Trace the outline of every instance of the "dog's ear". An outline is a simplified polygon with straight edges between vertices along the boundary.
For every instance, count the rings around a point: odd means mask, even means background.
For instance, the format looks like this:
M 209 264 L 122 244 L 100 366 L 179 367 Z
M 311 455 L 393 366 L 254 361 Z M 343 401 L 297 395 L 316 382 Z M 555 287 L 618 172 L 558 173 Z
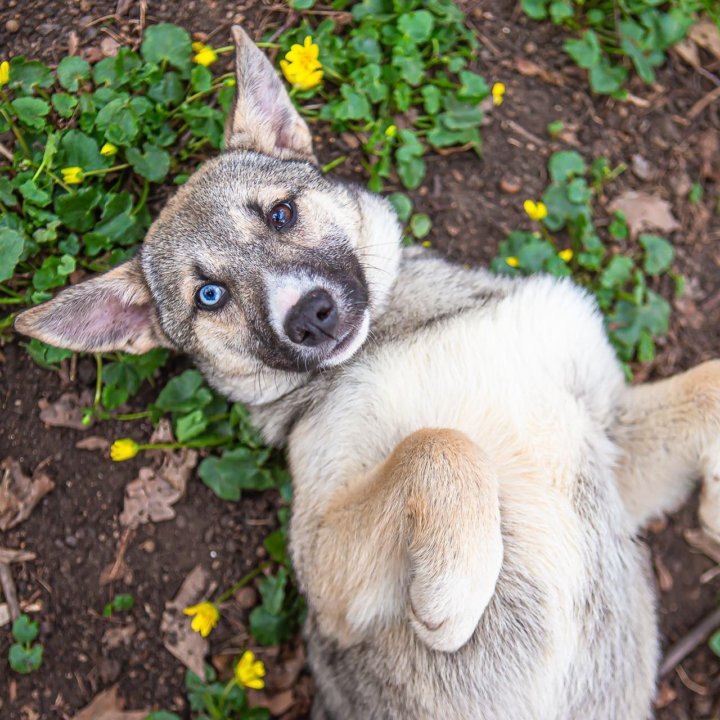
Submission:
M 311 134 L 305 122 L 294 107 L 290 98 L 272 65 L 263 53 L 239 26 L 234 26 L 232 30 L 236 51 L 236 94 L 234 104 L 228 117 L 225 134 L 225 149 L 245 149 L 284 159 L 297 159 L 317 163 L 312 146 Z
M 16 318 L 14 327 L 18 332 L 38 339 L 48 344 L 76 351 L 97 352 L 124 351 L 135 354 L 144 353 L 158 346 L 167 346 L 168 342 L 159 328 L 151 296 L 143 277 L 139 261 L 136 257 L 112 270 L 63 290 L 53 299 L 23 312 Z

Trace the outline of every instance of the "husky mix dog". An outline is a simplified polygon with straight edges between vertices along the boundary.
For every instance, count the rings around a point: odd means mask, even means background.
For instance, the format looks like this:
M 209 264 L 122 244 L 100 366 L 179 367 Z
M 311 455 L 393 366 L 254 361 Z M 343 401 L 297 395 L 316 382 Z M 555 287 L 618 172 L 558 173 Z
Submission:
M 427 250 L 400 249 L 401 228 L 389 204 L 380 197 L 325 176 L 318 167 L 309 132 L 267 59 L 240 28 L 236 27 L 237 95 L 226 133 L 226 151 L 197 171 L 164 208 L 134 260 L 62 292 L 54 299 L 19 315 L 17 331 L 75 351 L 141 353 L 162 345 L 188 354 L 220 392 L 251 407 L 268 443 L 286 447 L 295 489 L 290 545 L 295 569 L 309 606 L 306 637 L 317 690 L 312 718 L 343 720 L 647 720 L 651 715 L 659 647 L 649 561 L 635 534 L 649 518 L 680 506 L 697 478 L 703 481 L 699 518 L 711 535 L 720 536 L 720 361 L 709 362 L 666 381 L 634 387 L 626 385 L 592 298 L 569 281 L 546 277 L 513 280 L 451 265 Z

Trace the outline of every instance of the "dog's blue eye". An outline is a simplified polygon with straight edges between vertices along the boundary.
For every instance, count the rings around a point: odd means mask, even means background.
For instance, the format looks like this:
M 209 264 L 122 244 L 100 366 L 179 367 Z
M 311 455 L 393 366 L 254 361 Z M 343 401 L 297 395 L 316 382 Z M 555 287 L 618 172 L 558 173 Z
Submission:
M 277 230 L 285 230 L 292 226 L 296 218 L 296 213 L 294 204 L 290 201 L 285 201 L 277 204 L 271 209 L 268 218 L 271 225 Z
M 202 286 L 196 293 L 196 300 L 199 306 L 203 308 L 210 308 L 215 309 L 223 304 L 227 296 L 227 290 L 221 285 L 213 283 L 209 283 Z

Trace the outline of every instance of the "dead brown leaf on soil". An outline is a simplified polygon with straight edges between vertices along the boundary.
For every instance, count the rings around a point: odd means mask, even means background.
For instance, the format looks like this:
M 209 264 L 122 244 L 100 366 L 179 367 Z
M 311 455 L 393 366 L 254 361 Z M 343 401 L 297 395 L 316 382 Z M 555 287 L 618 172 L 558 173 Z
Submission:
M 2 475 L 0 482 L 0 531 L 6 531 L 28 518 L 39 501 L 55 487 L 54 482 L 38 467 L 31 478 L 24 474 L 19 463 L 9 456 L 0 463 L 0 471 Z
M 697 145 L 701 161 L 701 174 L 704 179 L 715 181 L 720 181 L 720 133 L 712 128 L 708 128 L 698 136 L 698 141 Z
M 672 233 L 681 226 L 672 213 L 671 206 L 669 202 L 659 197 L 647 193 L 629 190 L 623 193 L 614 199 L 609 206 L 610 212 L 623 212 L 632 238 L 645 231 L 657 231 L 667 234 Z
M 99 694 L 93 699 L 91 703 L 73 717 L 72 720 L 144 720 L 151 711 L 147 710 L 124 711 L 124 701 L 118 697 L 118 687 L 116 685 Z
M 97 450 L 107 450 L 110 446 L 110 441 L 106 438 L 98 436 L 91 436 L 82 439 L 75 444 L 75 448 L 79 449 L 92 451 Z
M 85 430 L 92 425 L 92 421 L 87 425 L 82 424 L 83 408 L 92 405 L 92 393 L 87 390 L 79 394 L 71 392 L 62 394 L 58 400 L 52 403 L 43 398 L 37 402 L 40 409 L 40 418 L 48 427 L 64 427 L 79 430 Z
M 285 713 L 292 708 L 295 703 L 294 695 L 292 690 L 286 690 L 272 695 L 264 691 L 252 690 L 247 690 L 249 704 L 254 707 L 260 707 L 267 708 L 273 716 L 279 716 Z
M 136 625 L 131 622 L 127 625 L 109 628 L 104 633 L 101 640 L 103 648 L 107 651 L 112 650 L 122 645 L 128 647 L 136 631 Z
M 119 519 L 121 524 L 126 527 L 134 527 L 151 521 L 156 522 L 173 519 L 175 515 L 172 505 L 180 499 L 182 494 L 163 478 L 158 476 L 153 469 L 145 467 L 140 470 L 139 477 L 132 481 L 126 486 L 124 507 Z
M 183 610 L 187 607 L 202 601 L 206 596 L 210 576 L 207 570 L 199 564 L 187 575 L 175 598 L 167 603 L 162 618 L 160 628 L 164 645 L 169 652 L 199 677 L 204 678 L 204 659 L 208 652 L 209 646 L 208 640 L 192 629 L 190 618 L 183 614 Z
M 544 67 L 527 58 L 517 57 L 514 60 L 515 69 L 522 75 L 526 77 L 536 77 L 549 84 L 557 86 L 564 86 L 567 82 L 562 74 Z
M 710 18 L 704 17 L 690 29 L 687 36 L 687 38 L 698 46 L 708 51 L 718 59 L 720 59 L 720 31 L 715 23 Z

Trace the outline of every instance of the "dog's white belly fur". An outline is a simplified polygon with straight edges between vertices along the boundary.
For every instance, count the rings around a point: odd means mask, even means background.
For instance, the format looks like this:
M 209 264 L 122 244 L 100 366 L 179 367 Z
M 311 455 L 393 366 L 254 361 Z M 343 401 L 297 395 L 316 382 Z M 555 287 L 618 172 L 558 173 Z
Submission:
M 591 588 L 597 531 L 623 535 L 624 511 L 612 478 L 617 452 L 607 435 L 614 403 L 623 386 L 622 373 L 607 340 L 599 315 L 587 296 L 572 284 L 539 277 L 517 286 L 495 305 L 459 314 L 399 340 L 383 342 L 350 365 L 324 401 L 300 421 L 290 437 L 290 456 L 297 489 L 293 521 L 296 525 L 318 518 L 335 491 L 380 464 L 405 437 L 422 428 L 449 428 L 461 431 L 478 444 L 499 470 L 502 527 L 509 528 L 513 539 L 504 552 L 517 572 L 542 589 L 545 636 L 540 664 L 522 679 L 524 700 L 516 701 L 517 718 L 523 717 L 521 707 L 533 708 L 532 719 L 567 717 L 557 713 L 575 697 L 589 694 L 577 661 L 586 629 L 576 618 Z M 348 620 L 364 628 L 402 623 L 405 610 L 395 577 L 368 578 L 367 589 L 354 601 Z M 602 487 L 601 516 L 589 524 L 577 514 L 577 483 L 591 476 Z M 448 717 L 478 717 L 478 703 L 486 691 L 480 678 L 475 692 L 452 691 L 448 695 Z M 626 548 L 605 553 L 614 582 L 624 582 L 638 573 L 637 558 Z M 633 599 L 624 605 L 652 618 L 651 596 L 641 577 Z M 637 709 L 628 719 L 644 718 L 649 690 L 638 687 L 638 702 L 625 705 Z M 293 549 L 301 581 L 305 562 L 302 549 Z M 500 706 L 503 692 L 496 677 L 493 691 Z M 630 545 L 630 532 L 620 541 Z M 653 678 L 643 679 L 650 688 Z

